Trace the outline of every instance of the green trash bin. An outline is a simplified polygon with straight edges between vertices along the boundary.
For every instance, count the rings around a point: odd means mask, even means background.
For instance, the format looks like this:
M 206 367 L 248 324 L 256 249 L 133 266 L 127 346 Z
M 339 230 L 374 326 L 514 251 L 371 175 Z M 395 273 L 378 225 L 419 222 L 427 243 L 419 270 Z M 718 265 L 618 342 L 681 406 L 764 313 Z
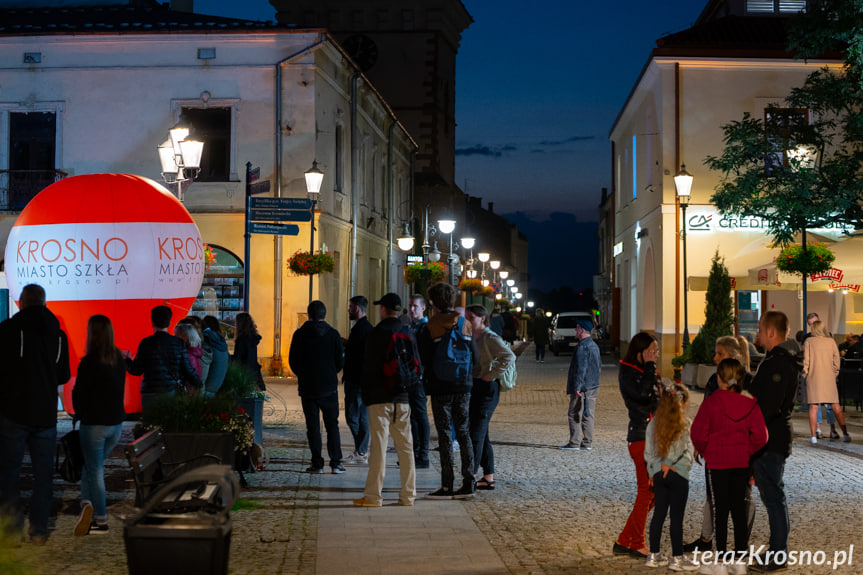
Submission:
M 124 537 L 129 575 L 227 575 L 229 558 L 232 523 L 229 514 L 239 491 L 239 484 L 230 466 L 220 465 L 209 465 L 191 470 L 168 484 L 153 495 L 140 512 L 127 519 L 124 526 Z

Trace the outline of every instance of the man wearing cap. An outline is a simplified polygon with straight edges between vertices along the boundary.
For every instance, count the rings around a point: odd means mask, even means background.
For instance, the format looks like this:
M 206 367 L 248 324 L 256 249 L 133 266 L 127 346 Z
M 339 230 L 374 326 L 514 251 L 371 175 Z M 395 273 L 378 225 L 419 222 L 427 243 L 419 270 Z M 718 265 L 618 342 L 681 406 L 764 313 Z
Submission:
M 570 434 L 569 442 L 560 448 L 570 450 L 591 450 L 595 415 L 595 406 L 598 393 L 601 367 L 600 351 L 597 344 L 591 339 L 592 322 L 587 319 L 577 319 L 576 336 L 579 342 L 573 354 L 569 368 L 567 382 L 567 393 L 570 397 L 568 414 Z
M 385 474 L 387 445 L 391 429 L 398 458 L 401 481 L 398 504 L 404 506 L 412 506 L 416 495 L 415 482 L 415 469 L 408 392 L 389 390 L 384 385 L 384 366 L 387 361 L 394 333 L 409 334 L 409 329 L 400 322 L 401 300 L 397 294 L 388 293 L 373 303 L 380 306 L 379 313 L 382 319 L 372 330 L 365 349 L 362 391 L 363 402 L 367 406 L 370 432 L 369 467 L 363 498 L 353 500 L 354 506 L 367 507 L 382 507 L 382 491 Z M 414 343 L 413 350 L 415 357 L 417 353 Z

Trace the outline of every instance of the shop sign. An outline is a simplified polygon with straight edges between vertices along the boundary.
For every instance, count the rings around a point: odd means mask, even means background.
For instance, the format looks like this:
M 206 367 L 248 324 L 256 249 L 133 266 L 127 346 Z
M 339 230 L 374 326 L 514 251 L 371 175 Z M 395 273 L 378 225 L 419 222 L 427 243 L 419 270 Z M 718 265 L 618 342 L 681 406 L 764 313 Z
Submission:
M 843 270 L 835 268 L 831 268 L 825 272 L 814 274 L 809 278 L 813 281 L 828 280 L 832 282 L 842 282 L 844 275 Z

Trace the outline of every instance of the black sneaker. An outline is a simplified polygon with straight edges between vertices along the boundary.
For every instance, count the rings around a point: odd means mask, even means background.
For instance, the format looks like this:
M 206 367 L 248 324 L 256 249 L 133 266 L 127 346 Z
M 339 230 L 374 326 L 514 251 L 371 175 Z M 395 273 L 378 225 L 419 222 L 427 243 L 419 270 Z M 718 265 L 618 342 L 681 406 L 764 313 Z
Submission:
M 109 531 L 109 527 L 107 523 L 102 524 L 94 522 L 90 525 L 89 532 L 91 534 L 107 534 Z
M 311 466 L 307 468 L 306 467 L 306 472 L 312 474 L 322 474 L 325 472 L 324 471 L 323 467 L 319 467 Z
M 701 552 L 711 550 L 713 546 L 712 544 L 712 540 L 705 540 L 700 537 L 690 543 L 684 544 L 683 549 L 684 553 L 691 553 L 696 550 L 701 551 Z
M 449 500 L 453 499 L 453 490 L 446 488 L 442 487 L 437 490 L 427 494 L 424 496 L 426 499 L 441 500 Z
M 474 489 L 472 485 L 466 485 L 454 492 L 452 496 L 453 499 L 468 499 L 474 497 L 475 493 Z
M 331 467 L 333 475 L 334 474 L 343 474 L 347 471 L 346 470 L 344 466 L 340 464 Z

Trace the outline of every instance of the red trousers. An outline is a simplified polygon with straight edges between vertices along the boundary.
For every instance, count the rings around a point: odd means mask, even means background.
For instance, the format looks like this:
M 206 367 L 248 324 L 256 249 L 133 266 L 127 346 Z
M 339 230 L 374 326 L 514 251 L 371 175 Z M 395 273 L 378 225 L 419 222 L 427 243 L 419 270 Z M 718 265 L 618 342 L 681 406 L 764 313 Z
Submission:
M 629 454 L 635 466 L 637 481 L 637 493 L 634 505 L 623 530 L 620 534 L 617 541 L 619 544 L 631 549 L 641 549 L 645 547 L 645 530 L 647 517 L 654 504 L 653 492 L 649 485 L 649 479 L 644 455 L 645 447 L 645 441 L 628 443 Z

